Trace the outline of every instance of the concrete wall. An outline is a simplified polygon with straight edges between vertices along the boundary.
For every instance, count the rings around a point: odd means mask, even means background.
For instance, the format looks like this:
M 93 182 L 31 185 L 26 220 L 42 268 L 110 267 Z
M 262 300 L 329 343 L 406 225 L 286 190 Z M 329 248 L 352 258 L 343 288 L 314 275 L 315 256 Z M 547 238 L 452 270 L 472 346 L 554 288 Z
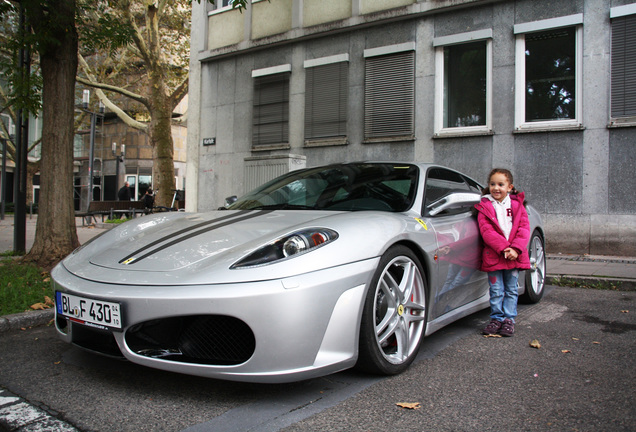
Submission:
M 515 185 L 526 192 L 528 199 L 543 215 L 547 233 L 547 250 L 553 252 L 622 255 L 636 255 L 636 127 L 609 128 L 610 8 L 631 2 L 611 0 L 425 1 L 417 2 L 352 0 L 352 17 L 310 28 L 297 28 L 257 42 L 257 35 L 271 34 L 290 26 L 291 15 L 265 14 L 268 2 L 254 3 L 252 13 L 254 40 L 245 42 L 234 50 L 215 50 L 200 43 L 198 56 L 193 56 L 191 81 L 188 165 L 188 201 L 189 210 L 208 210 L 218 207 L 226 196 L 245 193 L 243 177 L 246 160 L 252 157 L 293 154 L 306 156 L 306 166 L 365 159 L 434 162 L 456 168 L 484 183 L 492 166 L 510 167 L 515 175 Z M 582 13 L 583 21 L 582 128 L 519 133 L 515 131 L 515 44 L 513 25 Z M 433 38 L 492 28 L 493 120 L 491 135 L 434 138 L 435 58 Z M 364 50 L 415 41 L 416 57 L 415 84 L 416 108 L 415 141 L 389 143 L 363 144 L 364 89 Z M 343 54 L 349 54 L 349 113 L 346 145 L 306 147 L 304 141 L 304 60 Z M 257 151 L 251 146 L 252 97 L 253 87 L 250 71 L 290 63 L 290 135 L 288 144 L 275 151 Z M 298 13 L 316 6 L 314 0 L 277 0 L 278 8 L 286 1 Z M 198 32 L 205 32 L 204 23 L 197 30 L 195 22 L 198 7 L 194 3 L 193 24 L 193 48 Z M 366 16 L 360 13 L 384 3 L 388 9 Z M 216 146 L 202 146 L 201 139 L 216 136 Z M 279 17 L 281 22 L 255 24 L 260 19 L 275 20 Z M 255 30 L 259 25 L 277 30 Z M 196 190 L 196 200 L 191 200 L 193 186 Z
M 335 21 L 345 19 L 351 17 L 352 13 L 352 0 L 305 0 L 303 3 L 303 9 L 302 13 L 303 19 L 303 26 L 312 26 Z

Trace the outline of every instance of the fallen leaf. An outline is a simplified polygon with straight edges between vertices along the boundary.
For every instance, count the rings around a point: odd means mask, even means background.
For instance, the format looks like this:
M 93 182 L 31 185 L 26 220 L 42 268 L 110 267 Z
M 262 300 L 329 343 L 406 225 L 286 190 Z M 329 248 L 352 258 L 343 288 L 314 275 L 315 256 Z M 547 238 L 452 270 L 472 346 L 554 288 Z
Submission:
M 502 336 L 498 334 L 493 334 L 489 335 L 482 335 L 486 338 L 501 338 Z
M 44 302 L 46 305 L 53 306 L 54 304 L 53 300 L 50 297 L 46 296 L 45 297 L 45 302 Z
M 55 365 L 57 365 L 61 363 L 61 361 L 58 361 L 54 362 Z
M 621 313 L 629 313 L 629 310 L 621 310 Z
M 537 339 L 535 339 L 531 341 L 529 345 L 534 348 L 539 349 L 541 348 L 541 345 Z
M 600 344 L 600 342 L 596 341 L 591 342 L 594 344 Z
M 415 409 L 419 409 L 421 405 L 419 402 L 399 402 L 401 403 L 396 403 L 396 405 L 403 408 L 415 410 Z
M 574 337 L 572 337 L 572 341 L 573 340 L 577 341 L 581 339 Z
M 31 309 L 36 310 L 43 310 L 51 307 L 41 302 L 40 303 L 36 303 L 30 306 Z
M 561 350 L 562 353 L 571 353 L 571 351 L 566 349 L 567 350 Z

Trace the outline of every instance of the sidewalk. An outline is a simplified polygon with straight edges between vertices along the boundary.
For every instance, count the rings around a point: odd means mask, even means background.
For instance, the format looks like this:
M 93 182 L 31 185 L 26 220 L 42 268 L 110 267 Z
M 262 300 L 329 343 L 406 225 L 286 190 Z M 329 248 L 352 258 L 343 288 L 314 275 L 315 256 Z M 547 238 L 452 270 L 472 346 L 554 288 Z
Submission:
M 557 254 L 551 253 L 546 256 L 547 273 L 545 283 L 549 285 L 557 283 L 571 286 L 576 284 L 596 286 L 607 288 L 613 286 L 617 289 L 635 291 L 636 287 L 636 257 L 620 257 L 581 255 Z M 53 310 L 27 312 L 8 316 L 0 317 L 0 332 L 45 324 L 53 319 Z M 0 220 L 0 252 L 8 251 L 13 249 L 13 242 L 14 226 L 13 215 L 6 215 L 4 220 Z M 82 226 L 82 218 L 77 218 L 76 223 L 79 240 L 81 244 L 108 229 L 99 224 L 95 227 L 89 226 Z M 26 249 L 30 249 L 33 243 L 37 221 L 37 215 L 27 216 L 26 229 Z
M 13 250 L 14 244 L 14 218 L 12 214 L 10 215 L 5 215 L 5 219 L 0 221 L 0 252 L 10 251 Z M 106 230 L 106 229 L 100 227 L 86 226 L 82 226 L 82 218 L 77 217 L 76 220 L 77 231 L 80 244 L 82 244 L 102 232 Z M 27 251 L 32 247 L 35 235 L 37 220 L 37 215 L 29 216 L 27 213 L 26 220 L 26 247 Z M 104 224 L 97 224 L 101 226 Z
M 636 257 L 621 257 L 590 255 L 547 254 L 547 271 L 546 284 L 551 284 L 560 279 L 565 279 L 576 282 L 593 285 L 605 282 L 612 285 L 621 290 L 636 290 Z

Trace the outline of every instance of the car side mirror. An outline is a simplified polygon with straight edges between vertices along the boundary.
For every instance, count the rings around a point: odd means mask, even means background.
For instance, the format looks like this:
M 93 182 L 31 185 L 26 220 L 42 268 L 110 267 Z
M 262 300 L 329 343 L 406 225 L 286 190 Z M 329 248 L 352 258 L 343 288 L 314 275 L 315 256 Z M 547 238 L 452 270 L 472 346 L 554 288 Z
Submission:
M 226 209 L 228 207 L 237 201 L 237 199 L 238 199 L 236 195 L 232 196 L 230 196 L 225 198 L 225 205 Z
M 454 192 L 437 200 L 426 207 L 429 216 L 434 216 L 446 210 L 455 209 L 472 206 L 480 202 L 481 198 L 481 194 L 465 191 L 467 192 Z

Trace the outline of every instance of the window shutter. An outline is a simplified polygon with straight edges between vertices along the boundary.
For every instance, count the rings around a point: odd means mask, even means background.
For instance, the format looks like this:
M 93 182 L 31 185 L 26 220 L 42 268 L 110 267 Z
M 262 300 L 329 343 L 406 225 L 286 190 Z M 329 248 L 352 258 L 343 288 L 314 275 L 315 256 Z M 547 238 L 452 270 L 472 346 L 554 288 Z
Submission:
M 615 118 L 619 117 L 636 116 L 636 15 L 629 15 L 612 19 L 611 27 L 612 31 L 611 52 L 611 116 Z
M 272 144 L 288 143 L 289 127 L 289 81 L 290 73 L 276 74 L 263 76 L 254 78 L 254 101 L 253 124 L 253 146 Z
M 413 135 L 414 123 L 414 65 L 415 55 L 413 51 L 375 57 L 366 58 L 365 81 L 365 138 L 374 138 L 383 137 Z
M 348 79 L 348 62 L 339 62 L 308 68 L 306 70 L 306 91 L 305 96 L 306 100 L 305 115 L 305 138 L 324 138 L 342 136 L 346 136 Z

